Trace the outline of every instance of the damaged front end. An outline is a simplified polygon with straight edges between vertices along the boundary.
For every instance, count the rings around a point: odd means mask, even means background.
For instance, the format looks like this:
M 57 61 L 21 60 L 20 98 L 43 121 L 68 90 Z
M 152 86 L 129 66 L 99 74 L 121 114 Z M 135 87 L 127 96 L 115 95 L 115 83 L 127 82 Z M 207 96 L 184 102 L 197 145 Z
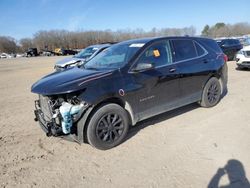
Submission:
M 77 129 L 75 124 L 89 107 L 89 104 L 81 100 L 75 95 L 69 94 L 57 96 L 49 96 L 39 95 L 39 99 L 35 101 L 35 111 L 34 109 L 35 117 L 35 121 L 38 121 L 41 127 L 45 132 L 47 136 L 63 136 L 71 134 L 77 134 Z

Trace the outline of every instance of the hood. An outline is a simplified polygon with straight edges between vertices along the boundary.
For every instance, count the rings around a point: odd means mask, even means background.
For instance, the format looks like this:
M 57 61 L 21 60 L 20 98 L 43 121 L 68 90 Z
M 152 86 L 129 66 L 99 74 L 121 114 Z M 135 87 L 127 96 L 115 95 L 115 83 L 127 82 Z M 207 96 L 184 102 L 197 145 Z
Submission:
M 242 51 L 250 51 L 250 45 L 243 47 Z
M 68 69 L 67 69 L 61 72 L 55 72 L 44 77 L 32 85 L 31 92 L 44 95 L 52 95 L 70 93 L 76 91 L 78 91 L 85 88 L 87 83 L 91 81 L 105 77 L 112 74 L 112 71 L 101 71 L 84 69 L 76 67 Z
M 81 58 L 69 57 L 71 58 L 66 58 L 61 60 L 56 63 L 56 66 L 60 67 L 64 67 L 68 65 L 73 64 L 79 61 L 83 61 L 86 60 Z

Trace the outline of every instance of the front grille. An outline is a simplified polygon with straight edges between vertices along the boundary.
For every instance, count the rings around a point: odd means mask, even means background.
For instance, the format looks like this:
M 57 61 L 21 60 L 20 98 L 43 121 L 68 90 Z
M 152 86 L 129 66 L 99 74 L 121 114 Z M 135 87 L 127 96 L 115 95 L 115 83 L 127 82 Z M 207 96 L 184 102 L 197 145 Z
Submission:
M 245 64 L 250 65 L 250 62 L 244 62 L 241 64 Z
M 52 110 L 50 104 L 50 99 L 46 96 L 39 95 L 39 100 L 41 111 L 43 112 L 44 118 L 47 121 L 51 121 L 52 117 Z

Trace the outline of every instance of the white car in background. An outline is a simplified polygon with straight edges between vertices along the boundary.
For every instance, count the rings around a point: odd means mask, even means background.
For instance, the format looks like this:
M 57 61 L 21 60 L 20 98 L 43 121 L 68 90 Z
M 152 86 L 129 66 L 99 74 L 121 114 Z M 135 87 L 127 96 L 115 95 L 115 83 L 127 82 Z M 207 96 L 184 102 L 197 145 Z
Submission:
M 244 48 L 240 50 L 236 55 L 236 63 L 239 69 L 250 68 L 250 46 L 244 46 L 246 47 L 242 47 Z
M 12 56 L 6 53 L 2 53 L 0 56 L 0 58 L 11 58 Z
M 24 57 L 26 55 L 24 54 L 16 54 L 16 58 Z

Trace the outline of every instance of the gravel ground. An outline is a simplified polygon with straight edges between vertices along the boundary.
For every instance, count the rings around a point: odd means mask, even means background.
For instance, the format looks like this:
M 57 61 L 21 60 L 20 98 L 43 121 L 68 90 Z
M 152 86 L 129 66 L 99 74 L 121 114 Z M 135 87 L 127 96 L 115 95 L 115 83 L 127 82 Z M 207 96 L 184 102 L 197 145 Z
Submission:
M 236 187 L 243 187 L 244 182 L 246 187 L 250 187 L 247 183 L 250 176 L 250 80 L 249 71 L 235 71 L 235 62 L 228 62 L 229 74 L 228 93 L 215 108 L 205 109 L 193 104 L 155 117 L 139 123 L 130 130 L 127 140 L 116 148 L 106 151 L 99 151 L 86 144 L 81 145 L 58 138 L 46 137 L 36 122 L 33 121 L 33 102 L 38 97 L 30 92 L 31 85 L 42 76 L 52 71 L 54 63 L 63 57 L 37 57 L 31 58 L 0 59 L 0 187 L 137 187 L 180 187 L 201 188 L 222 185 Z

